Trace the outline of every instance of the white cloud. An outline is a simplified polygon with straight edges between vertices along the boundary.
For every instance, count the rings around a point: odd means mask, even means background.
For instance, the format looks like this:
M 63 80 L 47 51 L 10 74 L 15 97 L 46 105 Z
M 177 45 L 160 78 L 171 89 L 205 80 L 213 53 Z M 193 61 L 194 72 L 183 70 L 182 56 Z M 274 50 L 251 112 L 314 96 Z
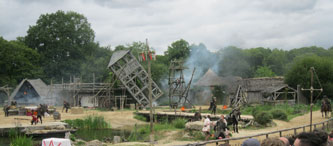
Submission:
M 329 47 L 333 46 L 330 34 L 333 34 L 333 21 L 332 17 L 333 11 L 333 2 L 329 0 L 282 0 L 278 1 L 274 0 L 236 0 L 232 1 L 226 0 L 96 0 L 92 1 L 86 0 L 57 1 L 47 0 L 48 1 L 36 0 L 29 1 L 21 0 L 0 0 L 0 35 L 9 40 L 15 39 L 18 36 L 24 36 L 30 25 L 34 25 L 41 14 L 56 12 L 58 10 L 70 11 L 75 11 L 86 16 L 94 29 L 97 41 L 104 45 L 109 45 L 114 46 L 124 44 L 128 44 L 134 41 L 144 41 L 149 38 L 150 45 L 157 49 L 159 54 L 163 53 L 172 42 L 182 38 L 191 43 L 204 43 L 209 49 L 213 51 L 229 45 L 233 45 L 244 48 L 257 47 L 261 46 L 264 47 L 288 49 L 299 47 L 315 45 L 325 47 Z

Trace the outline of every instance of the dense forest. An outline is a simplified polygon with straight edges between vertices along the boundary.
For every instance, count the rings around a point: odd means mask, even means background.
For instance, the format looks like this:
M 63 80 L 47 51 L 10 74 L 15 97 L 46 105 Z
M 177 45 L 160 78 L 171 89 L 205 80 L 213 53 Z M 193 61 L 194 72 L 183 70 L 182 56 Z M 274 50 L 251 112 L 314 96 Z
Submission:
M 40 78 L 47 83 L 53 82 L 59 84 L 62 80 L 69 81 L 70 76 L 80 77 L 85 82 L 91 82 L 93 72 L 98 82 L 109 82 L 111 78 L 111 74 L 107 67 L 109 61 L 114 51 L 126 49 L 132 49 L 132 53 L 136 56 L 146 48 L 145 43 L 137 42 L 116 46 L 113 51 L 110 46 L 102 46 L 94 40 L 95 34 L 86 17 L 75 12 L 69 12 L 57 11 L 56 13 L 46 14 L 42 14 L 37 21 L 35 25 L 29 27 L 27 31 L 27 35 L 19 37 L 15 40 L 10 41 L 3 39 L 0 35 L 0 87 L 6 85 L 14 87 L 24 78 Z M 284 50 L 277 48 L 265 48 L 261 47 L 253 48 L 240 48 L 233 46 L 222 48 L 215 52 L 211 52 L 204 44 L 193 44 L 182 39 L 170 43 L 166 52 L 162 55 L 157 55 L 155 60 L 152 64 L 152 75 L 155 82 L 161 84 L 166 80 L 168 73 L 168 66 L 170 61 L 176 59 L 182 59 L 190 70 L 195 67 L 197 68 L 196 77 L 200 77 L 210 68 L 214 70 L 219 76 L 239 76 L 243 78 L 262 77 L 284 76 L 286 83 L 294 87 L 299 84 L 308 89 L 310 82 L 310 67 L 314 66 L 324 89 L 324 94 L 333 97 L 333 47 L 329 48 L 325 48 L 313 46 Z M 146 66 L 145 62 L 141 63 Z

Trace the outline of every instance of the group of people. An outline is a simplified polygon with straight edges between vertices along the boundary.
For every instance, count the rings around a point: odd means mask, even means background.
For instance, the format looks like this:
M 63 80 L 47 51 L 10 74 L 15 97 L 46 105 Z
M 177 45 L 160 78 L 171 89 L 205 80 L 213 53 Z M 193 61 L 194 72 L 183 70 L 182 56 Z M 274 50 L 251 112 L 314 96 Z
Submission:
M 221 115 L 220 119 L 214 123 L 209 119 L 212 118 L 208 115 L 207 117 L 203 117 L 205 118 L 204 122 L 204 126 L 203 126 L 202 130 L 205 134 L 206 135 L 205 140 L 208 140 L 209 138 L 209 137 L 213 136 L 217 139 L 229 138 L 229 133 L 227 125 L 227 121 L 225 120 L 224 115 Z M 214 130 L 214 134 L 211 133 L 211 128 L 212 126 Z
M 31 125 L 35 124 L 35 125 L 40 121 L 42 125 L 42 118 L 45 117 L 45 113 L 49 112 L 48 111 L 48 106 L 45 104 L 40 104 L 36 111 L 32 110 L 31 115 L 32 116 Z
M 324 131 L 319 130 L 315 130 L 312 132 L 304 132 L 299 134 L 295 136 L 290 137 L 270 138 L 268 138 L 264 140 L 260 143 L 257 139 L 252 138 L 245 140 L 242 144 L 242 146 L 333 146 L 333 131 L 329 134 L 328 134 Z

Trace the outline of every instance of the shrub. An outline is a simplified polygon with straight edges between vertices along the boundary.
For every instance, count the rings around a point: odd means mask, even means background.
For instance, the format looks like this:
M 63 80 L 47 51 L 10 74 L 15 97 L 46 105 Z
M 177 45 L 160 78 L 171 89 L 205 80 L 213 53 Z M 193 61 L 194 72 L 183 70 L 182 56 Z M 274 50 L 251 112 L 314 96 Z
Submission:
M 255 116 L 254 115 L 254 120 L 260 124 L 262 125 L 266 125 L 266 124 L 271 122 L 272 120 L 272 115 L 268 112 L 257 112 Z
M 66 120 L 64 122 L 69 124 L 72 127 L 82 129 L 104 129 L 112 127 L 105 121 L 105 120 L 103 116 L 99 116 L 93 115 L 95 116 L 89 116 L 84 119 Z
M 287 119 L 287 114 L 283 111 L 279 109 L 278 109 L 271 111 L 272 117 L 275 119 L 282 120 L 286 121 Z
M 11 143 L 10 146 L 33 146 L 33 141 L 31 137 L 26 137 L 25 135 L 23 136 L 18 136 L 14 138 L 11 139 Z
M 135 115 L 134 118 L 141 121 L 147 122 L 147 118 L 141 115 Z
M 172 121 L 172 125 L 176 128 L 181 129 L 185 128 L 186 119 L 185 119 L 180 118 L 176 119 Z

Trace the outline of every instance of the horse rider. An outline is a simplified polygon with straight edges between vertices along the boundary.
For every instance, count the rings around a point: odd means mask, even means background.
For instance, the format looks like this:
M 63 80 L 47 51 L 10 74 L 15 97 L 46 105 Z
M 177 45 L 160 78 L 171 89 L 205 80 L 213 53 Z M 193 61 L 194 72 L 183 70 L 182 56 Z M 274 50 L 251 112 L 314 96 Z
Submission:
M 326 95 L 323 96 L 322 105 L 324 104 L 328 105 L 329 111 L 331 111 L 331 105 L 330 101 Z
M 211 102 L 210 105 L 209 110 L 212 110 L 211 113 L 212 114 L 216 115 L 216 107 L 217 109 L 216 101 L 216 97 L 213 97 Z
M 240 118 L 241 112 L 240 114 L 240 109 L 241 108 L 237 107 L 232 110 L 232 111 L 229 115 L 230 118 L 232 119 L 233 131 L 238 133 L 238 121 Z

